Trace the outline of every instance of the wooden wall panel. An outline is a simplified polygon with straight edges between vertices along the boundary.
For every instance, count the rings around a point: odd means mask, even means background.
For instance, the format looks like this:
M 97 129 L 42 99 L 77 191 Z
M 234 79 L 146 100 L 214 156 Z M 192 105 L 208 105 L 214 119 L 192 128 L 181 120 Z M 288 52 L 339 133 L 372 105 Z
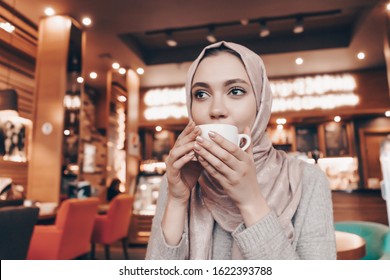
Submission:
M 388 225 L 387 213 L 385 200 L 382 199 L 380 191 L 365 191 L 348 193 L 344 192 L 333 191 L 332 194 L 334 217 L 334 221 L 342 221 L 353 220 L 368 221 L 380 223 Z
M 26 188 L 27 186 L 27 173 L 28 163 L 13 162 L 5 161 L 1 159 L 0 160 L 0 177 L 8 177 L 12 178 L 13 182 L 13 184 L 17 185 L 21 185 Z
M 36 25 L 3 2 L 0 2 L 0 11 L 1 19 L 12 23 L 16 28 L 13 33 L 9 33 L 0 28 L 0 89 L 11 88 L 15 89 L 18 94 L 18 110 L 21 117 L 31 120 L 33 120 L 34 108 L 35 81 L 34 76 L 37 47 L 37 39 L 38 29 Z M 28 163 L 11 162 L 0 159 L 0 177 L 9 177 L 13 179 L 13 183 L 17 185 L 23 185 L 26 191 L 28 184 Z M 31 145 L 29 145 L 28 150 L 31 150 Z

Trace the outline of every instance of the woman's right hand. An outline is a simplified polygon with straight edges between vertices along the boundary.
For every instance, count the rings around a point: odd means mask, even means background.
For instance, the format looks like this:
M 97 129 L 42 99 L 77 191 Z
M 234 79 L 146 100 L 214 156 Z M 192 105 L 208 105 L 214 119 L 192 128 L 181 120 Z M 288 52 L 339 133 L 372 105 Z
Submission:
M 195 185 L 203 169 L 199 162 L 192 159 L 196 156 L 195 155 L 193 150 L 196 137 L 201 134 L 200 128 L 196 127 L 194 122 L 191 119 L 189 123 L 184 129 L 177 139 L 175 144 L 171 150 L 166 161 L 166 174 L 167 174 L 169 198 L 180 203 L 187 203 L 190 196 L 191 190 Z

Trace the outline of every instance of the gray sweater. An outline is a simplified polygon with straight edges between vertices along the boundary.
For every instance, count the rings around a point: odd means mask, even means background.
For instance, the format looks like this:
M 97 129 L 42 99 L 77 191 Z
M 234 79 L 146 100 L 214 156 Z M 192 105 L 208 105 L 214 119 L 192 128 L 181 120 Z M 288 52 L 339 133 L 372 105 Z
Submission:
M 305 164 L 302 181 L 303 186 L 301 200 L 293 219 L 295 237 L 291 244 L 273 211 L 250 227 L 246 228 L 244 224 L 239 225 L 232 233 L 226 232 L 216 222 L 213 231 L 213 239 L 212 258 L 220 260 L 225 259 L 231 259 L 233 239 L 235 240 L 244 259 L 336 259 L 336 251 L 331 194 L 328 181 L 324 173 L 316 165 Z M 167 188 L 162 188 L 160 192 L 155 216 L 152 225 L 152 230 L 147 250 L 146 259 L 187 259 L 189 246 L 188 225 L 187 222 L 180 243 L 176 246 L 171 246 L 166 243 L 161 226 L 162 219 L 167 198 Z

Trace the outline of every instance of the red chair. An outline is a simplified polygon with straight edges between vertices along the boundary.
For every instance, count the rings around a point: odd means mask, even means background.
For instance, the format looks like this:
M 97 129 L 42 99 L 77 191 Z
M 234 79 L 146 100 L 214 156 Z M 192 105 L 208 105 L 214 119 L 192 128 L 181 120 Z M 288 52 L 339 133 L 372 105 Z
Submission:
M 122 243 L 125 259 L 128 259 L 127 248 L 127 240 L 128 234 L 132 211 L 133 201 L 134 200 L 133 196 L 128 195 L 124 194 L 121 194 L 114 197 L 110 203 L 109 208 L 106 215 L 97 215 L 95 221 L 91 242 L 92 243 L 91 250 L 91 258 L 94 259 L 95 257 L 95 243 L 99 243 L 105 245 L 105 255 L 106 259 L 110 259 L 109 245 L 119 240 L 122 240 Z
M 95 218 L 99 201 L 97 198 L 88 198 L 86 199 L 69 199 L 64 201 L 57 212 L 55 224 L 47 226 L 41 225 L 35 226 L 32 238 L 30 245 L 27 259 L 58 260 L 73 259 L 85 255 L 89 252 L 89 246 Z

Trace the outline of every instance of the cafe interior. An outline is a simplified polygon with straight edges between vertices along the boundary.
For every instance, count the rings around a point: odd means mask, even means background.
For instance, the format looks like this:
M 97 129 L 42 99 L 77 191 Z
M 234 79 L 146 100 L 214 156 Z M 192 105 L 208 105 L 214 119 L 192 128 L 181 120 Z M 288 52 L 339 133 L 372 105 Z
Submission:
M 262 56 L 273 91 L 272 113 L 267 132 L 275 148 L 320 167 L 328 178 L 331 191 L 337 248 L 337 259 L 390 259 L 390 20 L 390 2 L 382 0 L 326 1 L 321 0 L 269 1 L 258 0 L 222 1 L 191 0 L 141 1 L 133 0 L 101 1 L 0 0 L 0 259 L 144 259 L 162 178 L 165 172 L 165 161 L 175 141 L 188 122 L 184 82 L 190 64 L 206 45 L 222 40 L 240 43 Z

